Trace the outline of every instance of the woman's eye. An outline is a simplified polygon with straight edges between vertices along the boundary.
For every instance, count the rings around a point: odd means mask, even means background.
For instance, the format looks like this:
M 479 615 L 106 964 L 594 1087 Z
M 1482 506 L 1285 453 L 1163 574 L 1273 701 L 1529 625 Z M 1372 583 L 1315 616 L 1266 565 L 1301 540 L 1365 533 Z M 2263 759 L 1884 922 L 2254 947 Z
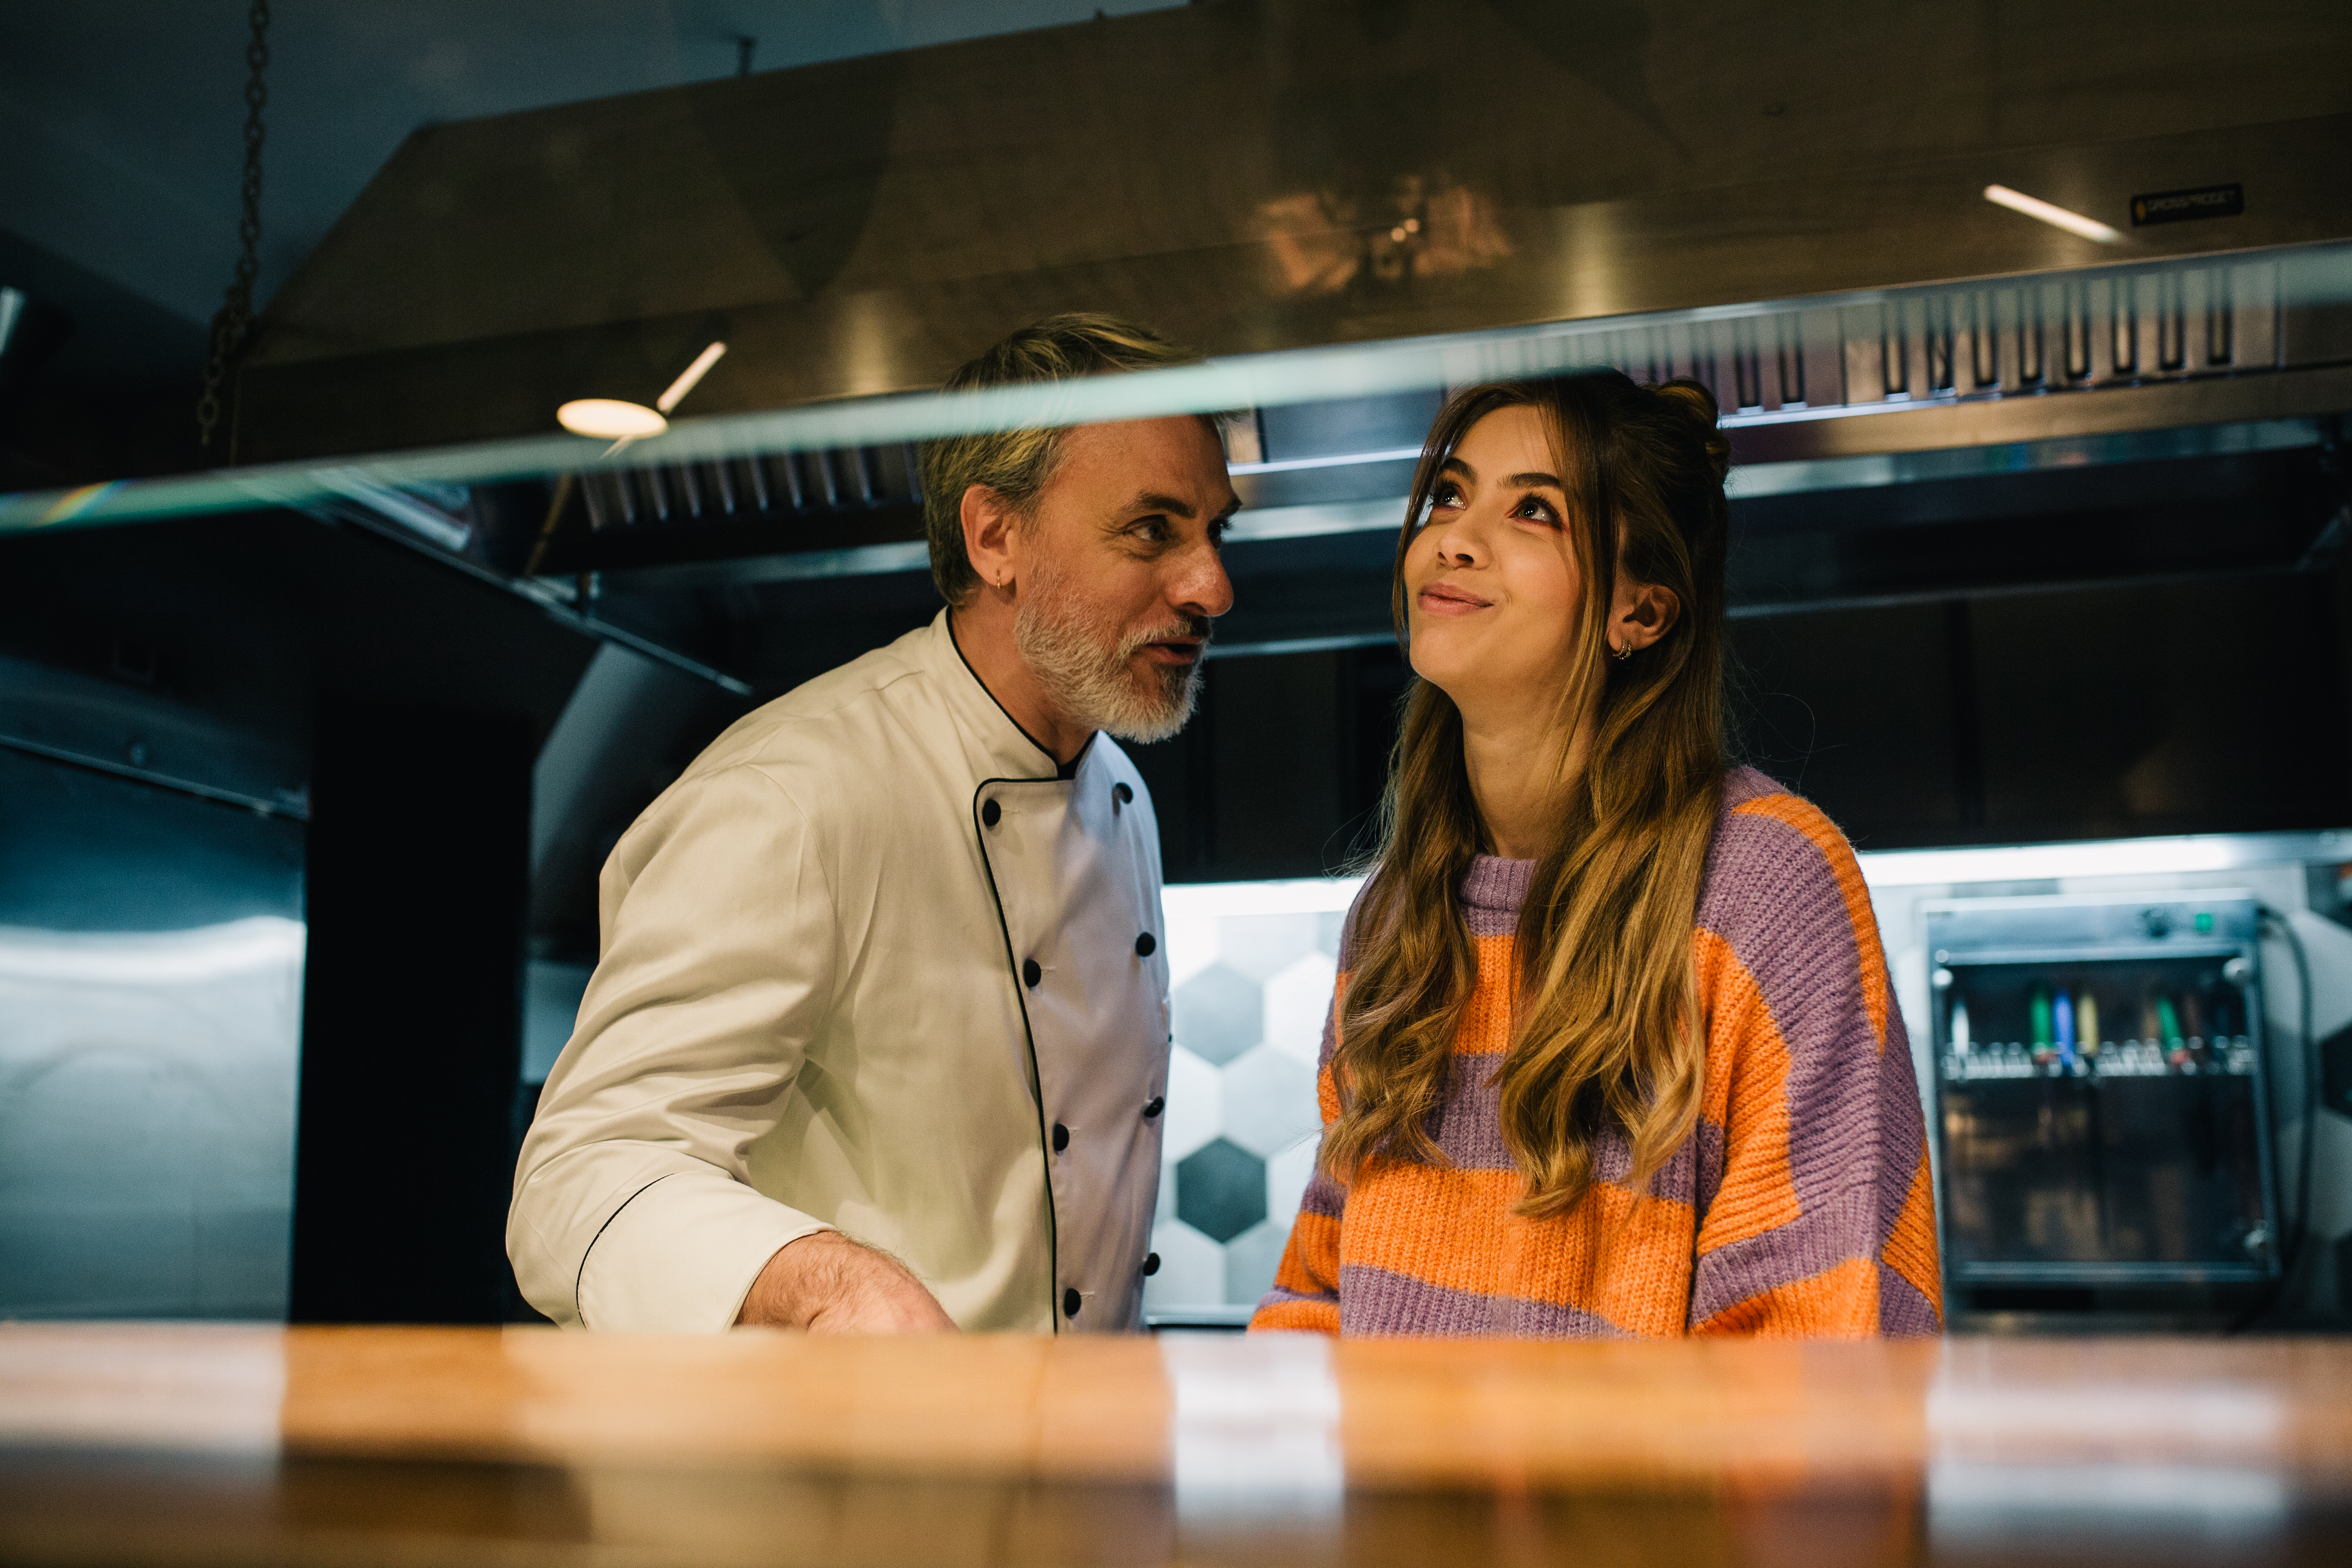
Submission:
M 1515 514 L 1524 519 L 1550 525 L 1559 522 L 1558 515 L 1551 507 L 1538 497 L 1530 496 L 1524 499 L 1515 510 Z
M 1433 489 L 1431 495 L 1430 505 L 1432 510 L 1450 510 L 1458 508 L 1463 504 L 1458 488 L 1451 483 L 1441 483 Z

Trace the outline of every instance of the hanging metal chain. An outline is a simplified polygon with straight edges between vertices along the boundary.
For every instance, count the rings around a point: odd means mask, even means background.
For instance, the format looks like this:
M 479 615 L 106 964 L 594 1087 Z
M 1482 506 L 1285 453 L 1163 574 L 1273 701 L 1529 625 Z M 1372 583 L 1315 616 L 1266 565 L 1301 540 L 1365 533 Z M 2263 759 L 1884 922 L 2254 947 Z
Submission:
M 251 317 L 261 226 L 262 154 L 265 139 L 266 71 L 269 58 L 266 37 L 270 16 L 268 0 L 253 0 L 250 16 L 251 33 L 246 58 L 250 71 L 244 93 L 247 107 L 239 257 L 221 310 L 212 322 L 209 362 L 196 414 L 201 443 L 208 448 L 221 413 L 220 394 L 230 361 L 241 347 Z

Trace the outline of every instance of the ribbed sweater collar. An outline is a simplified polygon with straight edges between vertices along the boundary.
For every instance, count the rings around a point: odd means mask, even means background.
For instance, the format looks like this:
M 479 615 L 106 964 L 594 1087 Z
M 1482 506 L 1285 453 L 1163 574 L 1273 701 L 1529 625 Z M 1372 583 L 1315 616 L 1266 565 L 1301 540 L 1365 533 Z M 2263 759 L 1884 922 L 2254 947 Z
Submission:
M 1474 926 L 1508 931 L 1515 923 L 1528 894 L 1536 862 L 1531 859 L 1513 859 L 1483 854 L 1475 856 L 1459 885 L 1459 895 L 1465 911 L 1472 914 Z

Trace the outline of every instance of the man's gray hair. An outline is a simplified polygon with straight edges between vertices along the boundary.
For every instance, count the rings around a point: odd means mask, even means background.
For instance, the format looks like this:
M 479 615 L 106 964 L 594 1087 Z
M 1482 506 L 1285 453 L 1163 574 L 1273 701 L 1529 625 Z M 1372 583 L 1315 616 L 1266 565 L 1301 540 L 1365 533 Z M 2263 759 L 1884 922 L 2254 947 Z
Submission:
M 929 555 L 934 582 L 949 605 L 961 607 L 981 586 L 967 551 L 961 522 L 961 498 L 973 484 L 986 487 L 1019 512 L 1026 513 L 1058 466 L 1067 426 L 985 433 L 936 439 L 921 445 L 920 466 Z M 1069 313 L 1045 319 L 1005 338 L 953 373 L 942 387 L 949 391 L 1067 380 L 1104 374 L 1202 363 L 1202 356 L 1131 321 L 1106 314 Z

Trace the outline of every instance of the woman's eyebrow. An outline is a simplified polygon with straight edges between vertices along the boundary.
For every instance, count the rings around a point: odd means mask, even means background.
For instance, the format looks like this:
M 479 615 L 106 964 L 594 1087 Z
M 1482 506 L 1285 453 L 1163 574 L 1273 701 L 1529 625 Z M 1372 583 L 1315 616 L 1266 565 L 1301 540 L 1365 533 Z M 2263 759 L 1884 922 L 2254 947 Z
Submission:
M 1506 483 L 1514 487 L 1549 487 L 1565 495 L 1565 484 L 1556 476 L 1547 472 L 1530 471 L 1509 476 Z M 1440 473 L 1455 472 L 1475 484 L 1476 480 L 1475 469 L 1458 457 L 1449 456 L 1440 465 Z

